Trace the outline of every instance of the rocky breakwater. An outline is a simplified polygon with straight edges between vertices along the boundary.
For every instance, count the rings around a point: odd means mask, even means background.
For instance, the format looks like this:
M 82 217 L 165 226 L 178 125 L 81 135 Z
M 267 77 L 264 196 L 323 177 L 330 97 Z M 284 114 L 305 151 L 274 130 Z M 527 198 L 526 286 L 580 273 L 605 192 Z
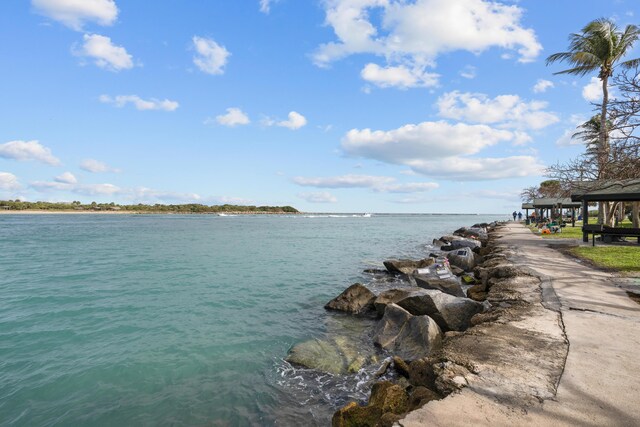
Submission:
M 373 364 L 377 369 L 371 380 L 371 394 L 366 406 L 353 401 L 337 411 L 332 418 L 333 426 L 388 426 L 430 401 L 439 399 L 467 384 L 465 375 L 471 371 L 467 365 L 452 362 L 445 356 L 451 340 L 482 320 L 488 320 L 495 312 L 490 302 L 481 298 L 472 299 L 467 297 L 467 290 L 484 284 L 474 272 L 483 261 L 490 238 L 489 231 L 495 224 L 479 224 L 458 230 L 451 235 L 434 240 L 434 245 L 438 250 L 421 260 L 388 260 L 383 263 L 388 273 L 404 283 L 398 288 L 390 281 L 389 288 L 375 293 L 362 284 L 352 285 L 326 305 L 326 309 L 342 312 L 346 315 L 377 319 L 370 331 L 370 348 L 349 348 L 348 342 L 336 343 L 334 339 L 312 340 L 294 346 L 286 359 L 292 364 L 335 374 L 347 374 Z

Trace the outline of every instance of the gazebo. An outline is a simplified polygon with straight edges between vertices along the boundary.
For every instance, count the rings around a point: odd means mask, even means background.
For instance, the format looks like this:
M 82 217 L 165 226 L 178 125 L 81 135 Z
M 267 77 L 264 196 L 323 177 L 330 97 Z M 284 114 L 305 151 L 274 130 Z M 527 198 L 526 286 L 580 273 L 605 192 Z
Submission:
M 547 217 L 549 217 L 552 210 L 555 209 L 559 209 L 562 214 L 562 209 L 571 209 L 572 213 L 572 225 L 575 226 L 575 209 L 580 208 L 582 203 L 572 201 L 572 198 L 535 198 L 532 203 L 533 207 L 536 211 L 540 211 L 541 216 L 545 216 L 543 211 L 547 210 Z
M 583 241 L 588 242 L 590 233 L 594 235 L 594 245 L 596 233 L 602 235 L 604 240 L 613 236 L 638 237 L 638 243 L 640 243 L 640 228 L 631 228 L 609 227 L 601 224 L 591 225 L 588 224 L 588 213 L 587 208 L 589 202 L 640 202 L 640 179 L 630 179 L 628 180 L 607 180 L 583 182 L 574 184 L 574 189 L 571 195 L 571 200 L 577 202 L 581 202 L 583 210 Z

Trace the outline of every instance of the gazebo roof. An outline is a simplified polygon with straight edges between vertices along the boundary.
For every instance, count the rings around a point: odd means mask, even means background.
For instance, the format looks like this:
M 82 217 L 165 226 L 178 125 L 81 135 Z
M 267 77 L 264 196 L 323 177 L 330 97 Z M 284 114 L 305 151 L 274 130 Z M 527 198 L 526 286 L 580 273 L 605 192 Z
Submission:
M 533 200 L 533 208 L 554 208 L 558 207 L 567 208 L 577 208 L 582 205 L 578 202 L 573 202 L 571 198 L 538 198 Z
M 521 209 L 535 209 L 533 203 L 523 203 Z
M 592 181 L 575 183 L 571 196 L 572 201 L 585 201 L 589 202 L 594 201 L 640 201 L 640 179 L 630 179 L 628 180 L 610 180 Z

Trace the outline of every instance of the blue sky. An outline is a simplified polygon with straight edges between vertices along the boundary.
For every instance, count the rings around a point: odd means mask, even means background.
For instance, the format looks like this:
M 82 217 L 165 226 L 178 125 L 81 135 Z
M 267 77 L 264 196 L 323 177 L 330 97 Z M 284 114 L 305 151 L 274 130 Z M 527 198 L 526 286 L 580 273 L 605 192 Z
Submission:
M 520 189 L 541 182 L 546 166 L 577 156 L 583 147 L 566 137 L 593 113 L 591 102 L 598 100 L 598 80 L 553 74 L 564 65 L 545 66 L 547 55 L 567 49 L 569 36 L 597 17 L 613 18 L 620 26 L 637 23 L 640 8 L 636 0 L 532 0 L 510 1 L 467 0 L 207 0 L 142 2 L 130 0 L 7 0 L 0 2 L 0 57 L 3 63 L 0 82 L 0 198 L 59 201 L 291 205 L 308 212 L 442 212 L 503 213 L 518 208 Z M 640 57 L 640 45 L 629 56 Z

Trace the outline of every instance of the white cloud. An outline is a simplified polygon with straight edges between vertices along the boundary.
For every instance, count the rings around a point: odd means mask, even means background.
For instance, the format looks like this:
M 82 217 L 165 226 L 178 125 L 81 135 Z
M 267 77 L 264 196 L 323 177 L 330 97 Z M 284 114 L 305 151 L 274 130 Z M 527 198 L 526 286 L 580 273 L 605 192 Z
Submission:
M 113 97 L 106 95 L 101 95 L 98 100 L 103 103 L 113 104 L 117 107 L 121 108 L 128 104 L 133 104 L 136 109 L 141 111 L 148 110 L 171 111 L 175 111 L 179 106 L 179 102 L 168 100 L 169 99 L 160 100 L 153 98 L 145 100 L 136 95 L 120 95 Z
M 485 124 L 496 124 L 504 128 L 527 129 L 538 130 L 560 121 L 555 114 L 542 110 L 548 106 L 546 102 L 537 101 L 525 102 L 516 95 L 499 95 L 494 98 L 490 98 L 483 94 L 463 93 L 455 91 L 442 95 L 437 102 L 440 116 L 451 119 L 462 120 Z
M 311 203 L 337 203 L 338 199 L 334 196 L 328 192 L 311 192 L 307 193 L 298 193 L 296 196 L 307 201 Z
M 155 201 L 159 200 L 162 201 L 179 202 L 183 203 L 188 202 L 199 202 L 202 198 L 201 196 L 195 193 L 183 193 L 167 191 L 161 191 L 143 187 L 125 190 L 127 197 L 133 200 L 140 201 Z
M 503 158 L 471 158 L 483 149 L 502 142 L 522 143 L 527 134 L 492 128 L 486 125 L 470 125 L 459 123 L 454 125 L 441 121 L 439 122 L 424 122 L 417 125 L 406 125 L 400 128 L 388 131 L 378 131 L 353 129 L 343 137 L 342 148 L 347 155 L 373 159 L 387 163 L 407 166 L 415 172 L 432 177 L 456 180 L 479 180 L 536 175 L 540 175 L 543 167 L 533 156 L 519 156 Z
M 430 87 L 437 86 L 439 75 L 434 73 L 429 73 L 425 71 L 424 67 L 415 67 L 410 69 L 403 65 L 382 67 L 374 63 L 370 63 L 365 66 L 361 72 L 361 77 L 365 80 L 379 87 L 385 88 L 390 87 L 396 87 L 402 89 L 406 89 L 416 87 Z
M 307 119 L 302 115 L 292 110 L 288 115 L 288 120 L 281 121 L 276 123 L 276 125 L 281 127 L 285 127 L 292 130 L 296 130 L 303 127 L 307 124 Z
M 425 175 L 437 178 L 461 181 L 470 181 L 502 179 L 516 177 L 523 177 L 535 175 L 542 175 L 545 170 L 545 166 L 532 156 L 515 156 L 503 158 L 476 158 L 452 157 L 436 160 L 415 160 L 406 163 L 416 171 Z
M 376 192 L 391 193 L 413 193 L 430 191 L 439 187 L 437 183 L 428 182 L 396 183 L 396 178 L 384 176 L 358 175 L 349 174 L 347 175 L 328 177 L 315 177 L 311 178 L 305 177 L 297 177 L 293 178 L 293 182 L 301 186 L 321 188 L 369 188 Z
M 0 172 L 0 190 L 12 191 L 17 190 L 21 188 L 17 177 L 11 173 L 5 172 Z
M 433 65 L 440 54 L 460 50 L 476 53 L 495 47 L 518 52 L 520 63 L 534 60 L 542 49 L 533 30 L 524 28 L 520 22 L 524 10 L 519 7 L 485 0 L 418 0 L 411 2 L 400 0 L 325 0 L 324 4 L 326 15 L 325 23 L 333 28 L 337 41 L 320 45 L 312 57 L 318 66 L 325 66 L 334 61 L 353 54 L 365 53 L 383 56 L 391 63 L 407 63 L 420 66 Z M 372 11 L 380 17 L 379 24 L 369 17 Z
M 556 146 L 562 146 L 581 145 L 585 143 L 582 140 L 571 137 L 578 131 L 577 127 L 582 124 L 587 120 L 584 116 L 576 114 L 570 116 L 569 122 L 570 126 L 567 128 L 561 136 L 556 142 Z
M 260 10 L 262 13 L 269 14 L 271 9 L 272 4 L 276 3 L 280 0 L 261 0 L 259 1 L 260 5 Z
M 547 89 L 552 88 L 554 87 L 554 83 L 548 80 L 543 79 L 539 79 L 536 83 L 533 88 L 533 92 L 536 93 L 542 93 L 546 92 Z
M 390 131 L 373 131 L 369 129 L 352 129 L 343 137 L 342 148 L 348 154 L 355 156 L 370 158 L 390 163 L 403 164 L 413 159 L 426 158 L 442 158 L 457 155 L 470 155 L 478 153 L 483 148 L 494 145 L 503 141 L 510 141 L 514 139 L 514 134 L 510 131 L 494 129 L 485 125 L 469 125 L 461 123 L 453 125 L 443 121 L 436 122 L 423 122 L 417 125 L 409 124 Z
M 54 178 L 54 181 L 65 184 L 75 184 L 78 182 L 77 179 L 72 173 L 68 172 L 64 172 L 64 173 Z
M 220 124 L 225 126 L 234 127 L 240 125 L 246 125 L 250 123 L 250 119 L 240 108 L 226 108 L 227 114 L 221 115 L 216 116 L 216 122 Z M 210 119 L 207 119 L 207 123 L 211 121 Z
M 476 71 L 477 73 L 476 67 L 468 65 L 461 71 L 460 70 L 460 74 L 463 78 L 470 79 L 474 79 L 476 76 Z
M 225 47 L 217 44 L 214 40 L 198 36 L 194 36 L 192 39 L 194 49 L 196 50 L 196 54 L 193 59 L 194 64 L 203 72 L 208 74 L 217 75 L 223 74 L 225 66 L 231 53 L 227 51 Z
M 101 173 L 114 172 L 114 173 L 121 172 L 117 169 L 113 168 L 102 162 L 98 161 L 94 159 L 85 159 L 80 163 L 80 168 L 86 171 L 93 173 Z
M 256 205 L 255 201 L 248 199 L 237 197 L 223 196 L 219 196 L 221 197 L 216 197 L 213 199 L 216 203 L 236 205 Z
M 95 34 L 85 34 L 83 37 L 84 42 L 81 48 L 75 51 L 77 55 L 93 59 L 95 64 L 101 68 L 116 72 L 123 70 L 130 69 L 134 67 L 132 56 L 128 54 L 125 48 L 121 46 L 114 45 L 109 37 Z
M 32 0 L 32 5 L 35 11 L 54 20 L 58 21 L 75 30 L 81 30 L 84 24 L 88 22 L 94 22 L 100 25 L 107 26 L 112 25 L 117 18 L 118 10 L 114 0 Z
M 293 178 L 293 182 L 299 185 L 304 186 L 323 188 L 372 188 L 384 186 L 395 181 L 395 179 L 391 177 L 380 176 L 358 175 L 349 174 L 347 175 L 321 178 L 323 177 L 308 178 L 304 177 L 297 177 Z
M 591 77 L 590 81 L 587 85 L 583 87 L 582 94 L 584 99 L 590 102 L 601 102 L 602 98 L 602 84 L 601 80 L 597 77 Z
M 37 161 L 54 166 L 60 165 L 61 164 L 60 160 L 53 156 L 50 149 L 40 144 L 37 140 L 27 141 L 15 140 L 0 145 L 0 157 L 22 161 Z

